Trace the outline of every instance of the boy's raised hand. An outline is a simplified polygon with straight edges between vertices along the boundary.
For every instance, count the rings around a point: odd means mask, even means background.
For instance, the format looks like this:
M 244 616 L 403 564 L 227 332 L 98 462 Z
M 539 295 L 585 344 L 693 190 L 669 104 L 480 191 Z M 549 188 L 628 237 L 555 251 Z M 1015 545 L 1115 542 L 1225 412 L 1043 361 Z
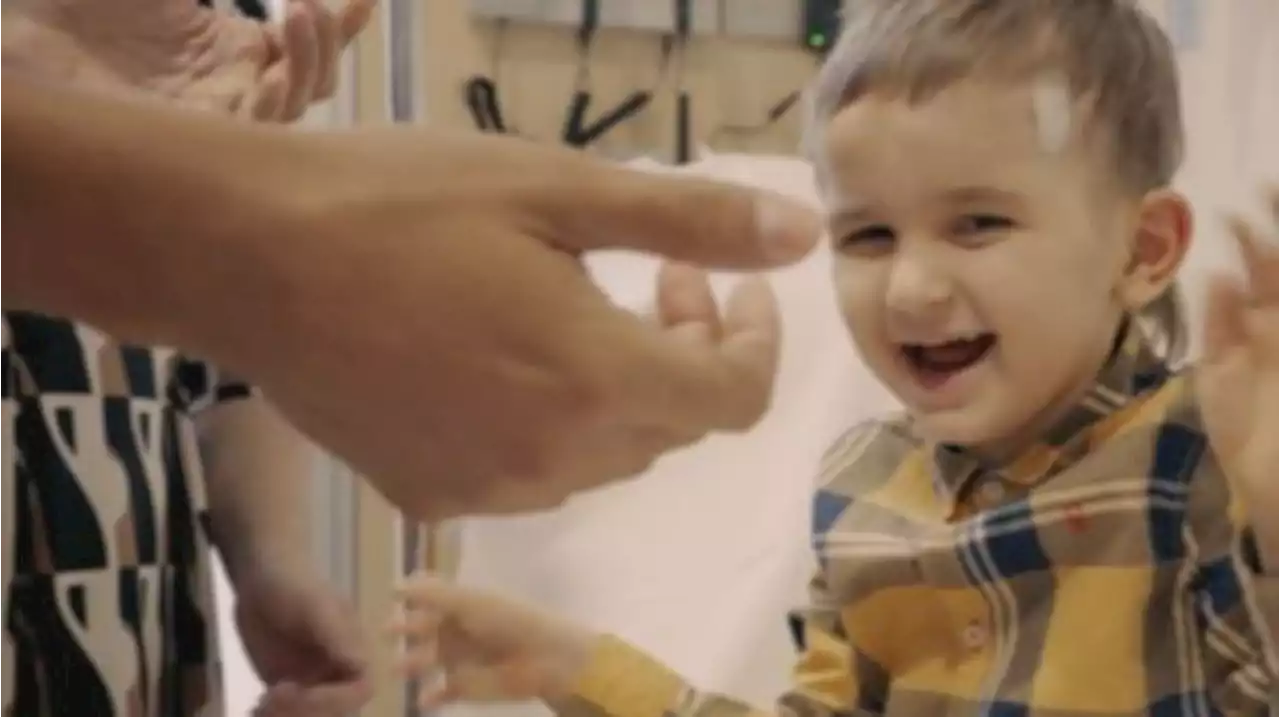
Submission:
M 392 633 L 404 639 L 406 650 L 402 665 L 409 676 L 420 679 L 424 685 L 419 700 L 420 708 L 429 709 L 452 703 L 493 703 L 525 701 L 533 699 L 554 700 L 568 695 L 590 656 L 596 635 L 586 629 L 489 594 L 459 586 L 440 577 L 424 574 L 413 578 L 398 592 L 404 613 L 392 622 Z
M 1244 506 L 1248 507 L 1250 521 L 1258 536 L 1264 560 L 1273 569 L 1276 556 L 1278 471 L 1277 462 L 1278 357 L 1277 298 L 1280 281 L 1280 259 L 1275 242 L 1263 229 L 1237 217 L 1230 220 L 1231 231 L 1239 243 L 1245 266 L 1245 280 L 1218 276 L 1211 287 L 1206 317 L 1204 354 L 1198 378 L 1198 389 L 1207 432 L 1212 446 Z M 1279 217 L 1276 188 L 1270 189 L 1271 219 Z

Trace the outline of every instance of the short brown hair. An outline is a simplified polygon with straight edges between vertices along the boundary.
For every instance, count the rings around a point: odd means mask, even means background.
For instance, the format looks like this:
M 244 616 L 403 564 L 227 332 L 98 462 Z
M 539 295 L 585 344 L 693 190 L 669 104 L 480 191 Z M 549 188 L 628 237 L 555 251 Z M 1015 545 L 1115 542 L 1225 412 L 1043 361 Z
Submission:
M 1170 184 L 1184 157 L 1184 134 L 1177 65 L 1171 42 L 1155 20 L 1132 0 L 862 0 L 848 5 L 845 29 L 810 90 L 810 117 L 806 133 L 806 153 L 821 170 L 824 128 L 839 111 L 872 92 L 898 93 L 909 101 L 921 101 L 961 79 L 978 76 L 1028 81 L 1047 75 L 1064 80 L 1072 100 L 1088 105 L 1086 121 L 1096 137 L 1104 141 L 1112 170 L 1121 190 L 1141 194 Z M 1180 301 L 1173 287 L 1144 311 L 1142 319 L 1158 331 L 1170 359 L 1182 358 L 1186 343 Z
M 819 74 L 812 95 L 813 121 L 825 124 L 842 108 L 868 93 L 882 90 L 902 92 L 912 99 L 922 99 L 960 79 L 982 74 L 1026 80 L 1050 72 L 1065 79 L 1073 99 L 1088 98 L 1094 125 L 1108 133 L 1117 172 L 1134 190 L 1145 191 L 1169 184 L 1183 157 L 1183 129 L 1176 62 L 1170 42 L 1155 20 L 1129 0 L 866 0 L 851 4 L 845 30 Z

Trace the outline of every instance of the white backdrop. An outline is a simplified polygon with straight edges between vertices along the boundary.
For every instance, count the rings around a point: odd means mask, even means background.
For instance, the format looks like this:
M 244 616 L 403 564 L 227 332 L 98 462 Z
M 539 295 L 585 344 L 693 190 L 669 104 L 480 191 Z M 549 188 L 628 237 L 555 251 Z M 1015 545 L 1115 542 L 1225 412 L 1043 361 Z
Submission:
M 469 521 L 464 527 L 461 579 L 619 633 L 658 655 L 699 683 L 765 704 L 785 686 L 792 655 L 781 616 L 801 598 L 810 568 L 806 545 L 808 501 L 815 459 L 833 434 L 859 417 L 878 414 L 892 403 L 857 363 L 837 322 L 827 283 L 828 257 L 822 253 L 774 278 L 788 329 L 778 394 L 774 410 L 751 436 L 715 439 L 665 459 L 639 481 L 578 498 L 555 513 L 523 519 Z M 1189 141 L 1189 157 L 1179 183 L 1197 206 L 1200 228 L 1186 279 L 1193 310 L 1198 310 L 1204 273 L 1235 261 L 1215 217 L 1225 206 L 1255 210 L 1257 184 L 1277 177 L 1277 5 L 1275 0 L 1144 0 L 1161 18 L 1174 6 L 1198 8 L 1199 22 L 1185 36 L 1181 57 Z M 815 202 L 808 167 L 791 158 L 714 156 L 681 170 L 775 189 Z M 644 258 L 616 253 L 593 257 L 589 263 L 598 280 L 621 302 L 639 307 L 648 300 L 655 263 Z M 228 621 L 223 624 L 230 716 L 244 715 L 259 690 Z M 449 717 L 533 716 L 545 713 L 537 706 L 506 709 L 454 709 Z M 220 582 L 221 611 L 230 614 L 230 593 Z M 718 277 L 721 292 L 730 280 Z

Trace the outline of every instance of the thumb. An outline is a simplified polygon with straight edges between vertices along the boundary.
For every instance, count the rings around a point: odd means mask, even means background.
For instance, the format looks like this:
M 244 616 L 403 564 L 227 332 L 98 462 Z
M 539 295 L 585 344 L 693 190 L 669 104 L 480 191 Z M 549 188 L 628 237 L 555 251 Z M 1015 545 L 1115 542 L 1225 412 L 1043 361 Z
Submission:
M 804 258 L 815 246 L 823 228 L 818 213 L 803 203 L 772 192 L 704 179 L 669 176 L 629 169 L 592 160 L 566 178 L 567 185 L 553 182 L 545 196 L 558 234 L 553 239 L 565 250 L 576 251 L 610 248 L 634 249 L 702 266 L 731 269 L 763 269 L 789 264 Z

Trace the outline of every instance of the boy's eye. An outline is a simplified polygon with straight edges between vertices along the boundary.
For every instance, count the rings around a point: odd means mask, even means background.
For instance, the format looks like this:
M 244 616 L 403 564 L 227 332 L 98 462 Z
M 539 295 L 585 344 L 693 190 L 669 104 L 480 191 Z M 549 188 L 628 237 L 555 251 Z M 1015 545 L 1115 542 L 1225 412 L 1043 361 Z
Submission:
M 892 228 L 886 225 L 872 225 L 847 234 L 843 237 L 839 243 L 841 247 L 851 248 L 861 250 L 876 250 L 891 247 L 896 235 Z
M 1014 226 L 1014 222 L 1006 217 L 990 214 L 972 214 L 961 217 L 952 229 L 956 234 L 964 236 L 1009 230 Z

